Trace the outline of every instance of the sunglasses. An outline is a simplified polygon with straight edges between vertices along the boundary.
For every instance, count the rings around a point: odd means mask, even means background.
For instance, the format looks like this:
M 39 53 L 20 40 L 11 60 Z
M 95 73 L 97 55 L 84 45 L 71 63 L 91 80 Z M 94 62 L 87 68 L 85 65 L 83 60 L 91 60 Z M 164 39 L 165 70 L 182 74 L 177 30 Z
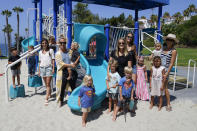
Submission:
M 120 44 L 124 45 L 124 42 L 119 42 L 119 45 L 122 45 Z
M 128 36 L 126 37 L 131 39 L 132 37 L 133 36 Z
M 66 45 L 66 42 L 60 42 L 60 45 Z

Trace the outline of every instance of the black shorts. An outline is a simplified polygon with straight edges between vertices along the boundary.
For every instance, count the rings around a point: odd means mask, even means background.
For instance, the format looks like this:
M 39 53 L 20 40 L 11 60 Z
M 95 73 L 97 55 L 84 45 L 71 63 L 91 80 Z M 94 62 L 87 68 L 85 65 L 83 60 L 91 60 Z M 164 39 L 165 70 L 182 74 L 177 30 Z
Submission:
M 107 92 L 106 97 L 112 98 L 114 100 L 118 100 L 118 93 L 111 93 Z

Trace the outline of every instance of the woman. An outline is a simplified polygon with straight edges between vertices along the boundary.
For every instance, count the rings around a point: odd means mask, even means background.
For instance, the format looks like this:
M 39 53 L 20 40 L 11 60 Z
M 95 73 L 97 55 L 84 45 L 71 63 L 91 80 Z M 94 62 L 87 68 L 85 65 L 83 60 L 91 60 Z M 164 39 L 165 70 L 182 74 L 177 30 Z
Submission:
M 57 102 L 60 102 L 59 106 L 61 107 L 63 103 L 64 96 L 67 83 L 70 85 L 72 90 L 74 90 L 76 87 L 77 73 L 75 70 L 72 70 L 72 79 L 69 79 L 68 81 L 68 76 L 69 76 L 67 68 L 73 68 L 76 66 L 73 64 L 69 64 L 71 63 L 68 51 L 69 52 L 66 48 L 66 38 L 63 38 L 63 37 L 59 39 L 59 51 L 57 52 L 55 57 L 56 61 L 57 69 L 56 86 L 57 91 L 56 92 L 56 96 Z
M 133 70 L 131 71 L 133 71 L 132 78 L 135 84 L 136 84 L 136 60 L 137 58 L 136 47 L 133 40 L 134 40 L 134 36 L 130 31 L 126 36 L 126 38 L 127 50 L 130 55 L 132 58 L 131 57 L 132 61 L 132 66 Z
M 41 42 L 41 51 L 39 53 L 39 68 L 38 75 L 42 77 L 44 81 L 47 91 L 46 92 L 46 98 L 45 103 L 46 107 L 48 104 L 48 100 L 51 96 L 51 89 L 50 85 L 51 81 L 54 71 L 54 58 L 55 60 L 54 56 L 54 52 L 53 50 L 49 48 L 49 44 L 47 39 L 43 39 Z
M 176 59 L 177 53 L 176 48 L 175 50 L 174 45 L 178 43 L 179 42 L 177 38 L 176 39 L 176 35 L 172 34 L 168 34 L 164 39 L 166 42 L 166 48 L 164 45 L 164 49 L 161 54 L 162 64 L 166 69 L 166 72 L 164 76 L 164 81 L 165 81 L 164 83 L 165 93 L 167 101 L 167 105 L 166 109 L 167 111 L 171 111 L 172 109 L 170 103 L 170 96 L 167 85 L 168 85 L 168 80 L 170 72 L 174 64 Z
M 118 64 L 117 71 L 121 77 L 125 76 L 124 71 L 124 67 L 128 66 L 131 67 L 132 67 L 132 58 L 130 54 L 128 52 L 126 48 L 125 40 L 122 38 L 121 37 L 118 41 L 117 45 L 116 50 L 114 50 L 111 52 L 110 59 L 114 58 L 114 59 L 118 61 Z M 108 73 L 109 71 L 109 66 L 108 68 Z

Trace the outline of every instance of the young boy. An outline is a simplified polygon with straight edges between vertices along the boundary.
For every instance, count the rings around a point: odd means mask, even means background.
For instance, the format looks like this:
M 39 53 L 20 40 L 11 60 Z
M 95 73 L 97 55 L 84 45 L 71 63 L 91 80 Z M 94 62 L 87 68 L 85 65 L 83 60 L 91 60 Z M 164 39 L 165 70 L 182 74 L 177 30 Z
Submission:
M 17 81 L 19 86 L 20 84 L 20 77 L 21 71 L 20 73 L 20 68 L 22 64 L 21 62 L 20 62 L 16 64 L 11 67 L 12 77 L 13 84 L 13 88 L 16 88 L 15 82 L 15 78 L 17 75 Z M 11 55 L 8 60 L 8 64 L 10 64 L 19 59 L 20 59 L 20 56 L 19 56 L 16 48 L 14 47 L 12 48 L 11 49 Z
M 134 100 L 133 97 L 133 87 L 135 87 L 135 85 L 132 79 L 132 68 L 130 67 L 125 67 L 124 69 L 125 77 L 121 78 L 119 84 L 120 88 L 119 86 L 119 94 L 120 100 L 119 98 L 118 103 L 115 111 L 113 115 L 113 119 L 111 120 L 115 121 L 116 120 L 117 112 L 119 111 L 120 107 L 122 107 L 124 102 L 127 101 Z
M 35 75 L 36 65 L 36 53 L 32 54 L 28 57 L 28 74 L 31 76 Z M 29 53 L 30 52 L 34 50 L 34 46 L 29 46 L 28 49 Z

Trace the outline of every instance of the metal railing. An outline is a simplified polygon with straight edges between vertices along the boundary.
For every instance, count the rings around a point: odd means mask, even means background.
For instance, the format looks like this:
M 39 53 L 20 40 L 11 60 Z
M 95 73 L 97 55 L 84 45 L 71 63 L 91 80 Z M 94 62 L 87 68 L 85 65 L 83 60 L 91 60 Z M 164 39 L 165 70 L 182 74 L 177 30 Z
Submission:
M 195 63 L 194 64 L 193 78 L 192 85 L 192 89 L 194 87 L 195 77 L 196 61 L 192 59 L 190 59 L 188 65 L 188 70 L 187 79 L 187 83 L 186 88 L 188 89 L 189 82 L 190 68 L 191 62 Z
M 8 83 L 8 69 L 15 65 L 16 64 L 20 62 L 24 59 L 31 55 L 32 54 L 38 51 L 39 49 L 40 51 L 40 47 L 36 48 L 38 49 L 35 49 L 31 52 L 27 54 L 27 53 L 21 57 L 21 58 L 10 64 L 6 66 L 5 73 L 5 99 L 7 103 L 9 100 L 9 95 L 8 90 L 9 92 Z

